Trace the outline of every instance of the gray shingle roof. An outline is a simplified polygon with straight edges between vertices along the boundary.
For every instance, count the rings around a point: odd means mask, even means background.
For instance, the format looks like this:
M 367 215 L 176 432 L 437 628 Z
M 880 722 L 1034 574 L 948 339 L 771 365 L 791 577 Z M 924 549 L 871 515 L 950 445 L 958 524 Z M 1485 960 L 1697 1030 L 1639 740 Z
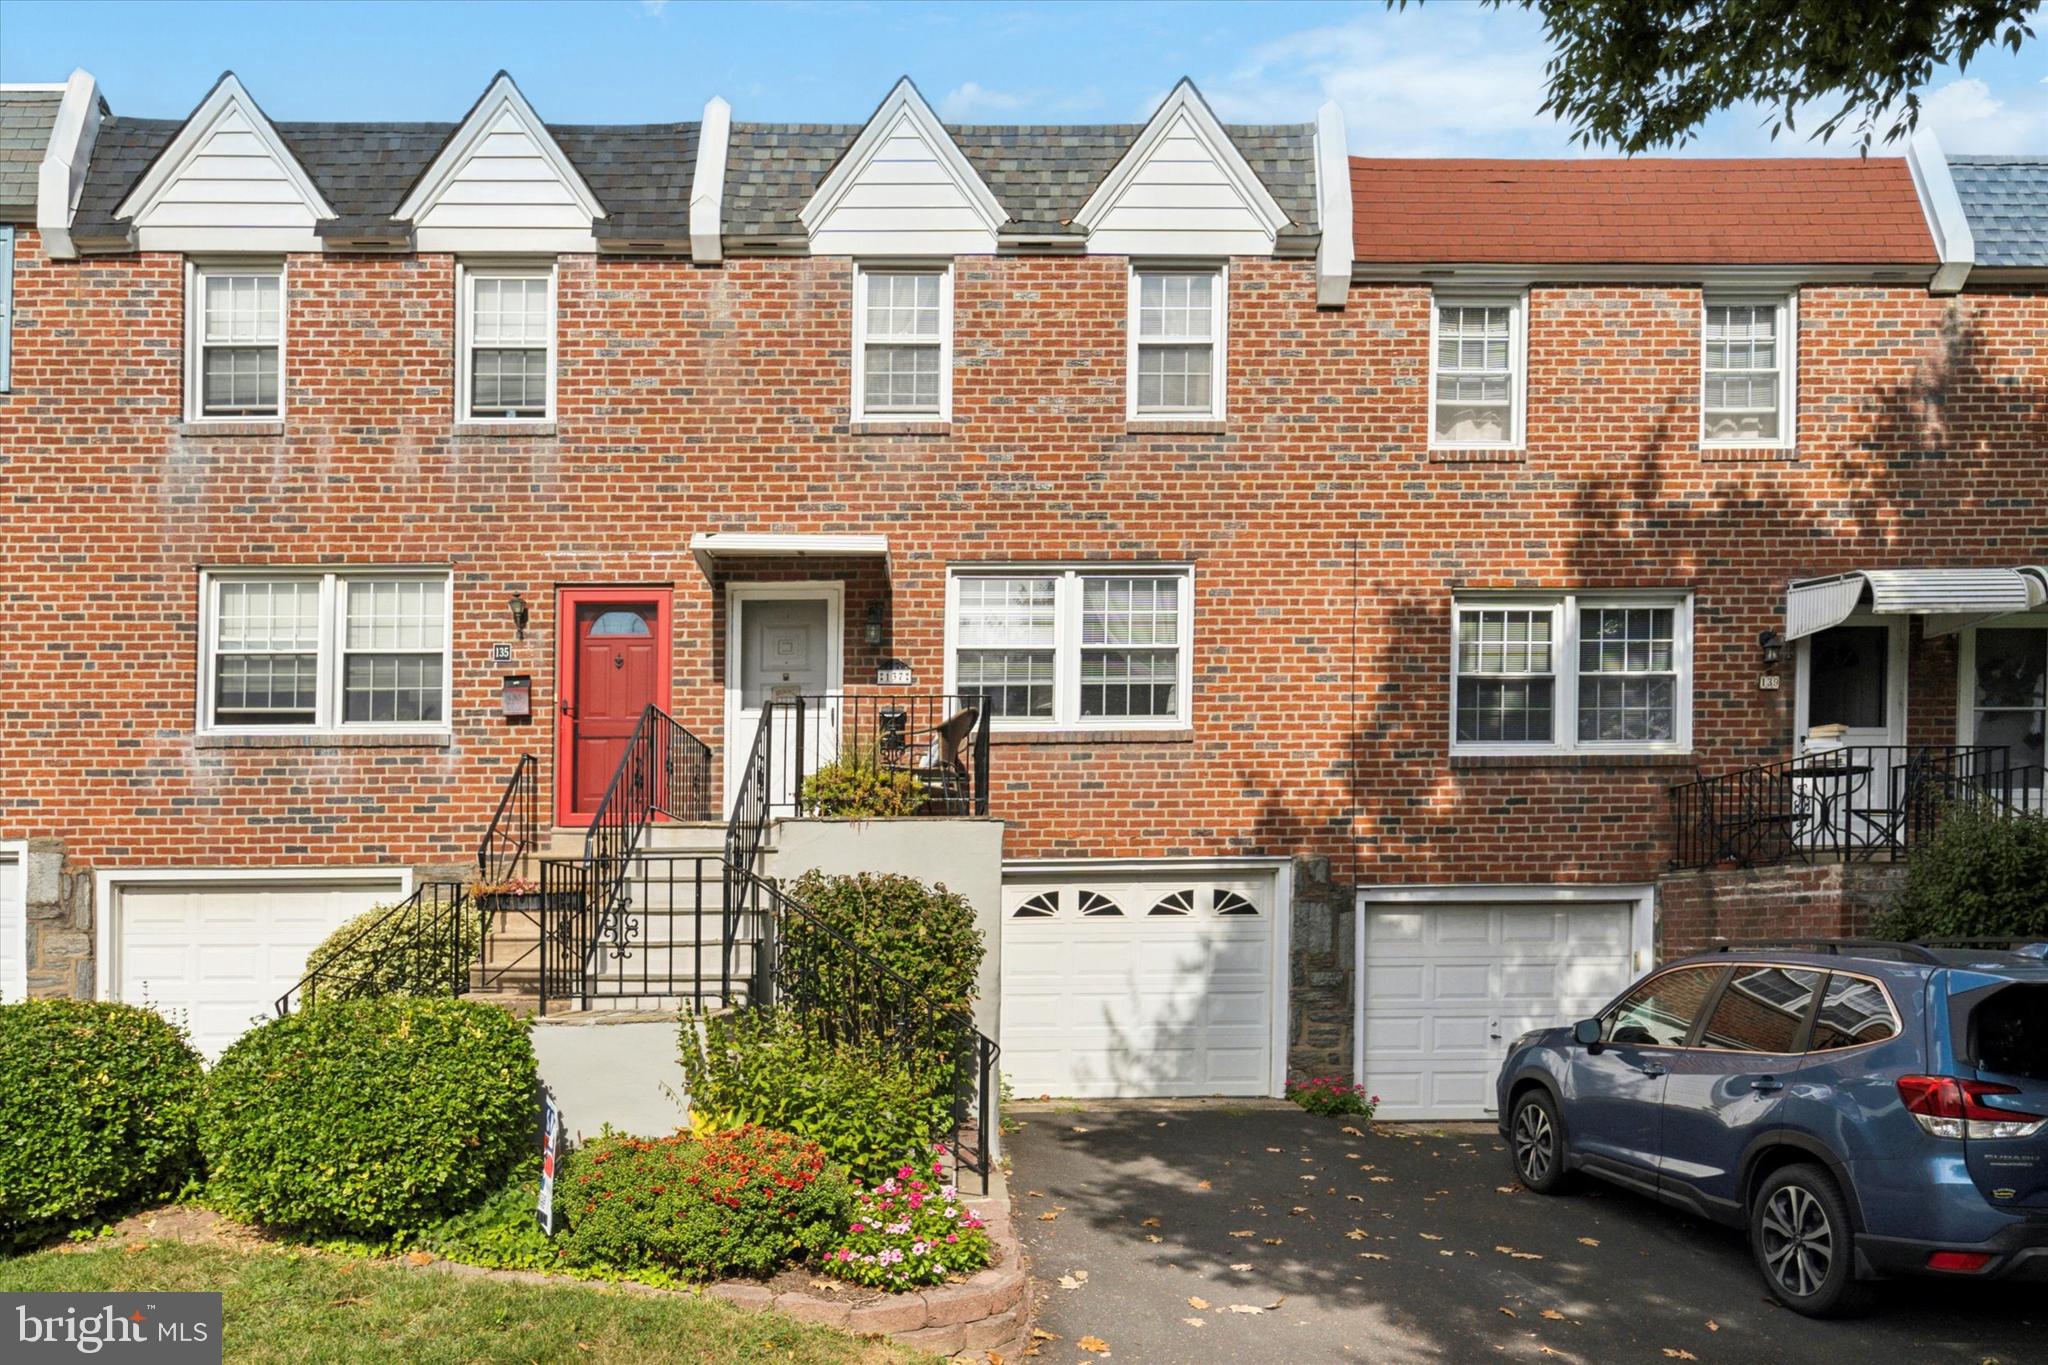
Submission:
M 1114 125 L 948 125 L 947 131 L 1011 216 L 1002 233 L 1007 236 L 1082 235 L 1071 221 L 1144 129 L 1142 124 Z M 800 125 L 735 123 L 726 184 L 726 233 L 738 237 L 786 238 L 802 236 L 798 214 L 825 176 L 859 136 L 863 125 Z M 1264 126 L 1229 125 L 1226 131 L 1292 222 L 1282 238 L 1315 235 L 1313 128 L 1308 125 Z
M 33 220 L 39 170 L 62 97 L 62 91 L 0 91 L 0 219 Z
M 1143 129 L 1128 125 L 960 126 L 948 129 L 1012 218 L 1003 231 L 1008 236 L 1079 235 L 1071 220 Z M 698 135 L 697 123 L 649 125 L 550 125 L 551 132 L 608 212 L 595 234 L 609 240 L 684 238 Z M 388 218 L 454 131 L 454 123 L 280 123 L 277 130 L 340 217 L 322 235 L 347 237 L 388 231 Z M 725 185 L 725 235 L 735 238 L 801 238 L 800 209 L 862 130 L 860 125 L 735 123 L 732 130 Z M 103 123 L 78 211 L 74 233 L 90 243 L 125 237 L 113 213 L 183 124 L 181 120 L 119 118 Z M 1232 126 L 1228 132 L 1292 222 L 1281 239 L 1311 239 L 1315 233 L 1313 126 Z
M 1950 171 L 1975 241 L 1975 263 L 1987 267 L 2048 267 L 2048 155 L 1973 155 L 1949 157 Z

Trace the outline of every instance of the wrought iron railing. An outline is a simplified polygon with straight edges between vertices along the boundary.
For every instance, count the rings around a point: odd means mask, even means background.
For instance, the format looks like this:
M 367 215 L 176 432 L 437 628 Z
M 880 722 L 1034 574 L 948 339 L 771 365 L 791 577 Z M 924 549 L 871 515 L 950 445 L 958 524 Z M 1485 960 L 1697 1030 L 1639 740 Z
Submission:
M 523 859 L 538 848 L 538 762 L 531 753 L 521 755 L 502 792 L 500 801 L 478 849 L 479 880 L 485 884 L 500 884 L 514 877 Z
M 408 897 L 340 942 L 318 949 L 303 978 L 274 1002 L 279 1017 L 318 999 L 345 999 L 381 995 L 452 995 L 464 992 L 484 935 L 481 917 L 461 881 L 429 881 L 420 884 Z
M 584 861 L 591 875 L 587 891 L 598 914 L 616 917 L 623 911 L 622 885 L 638 846 L 658 816 L 689 821 L 711 819 L 711 755 L 709 747 L 653 704 L 648 704 L 636 724 L 586 835 Z
M 1677 785 L 1670 792 L 1674 823 L 1673 867 L 1698 869 L 1727 865 L 1759 866 L 1796 861 L 1873 861 L 1899 858 L 1935 831 L 1946 812 L 1963 803 L 1980 802 L 2007 813 L 2040 806 L 2038 771 L 2013 765 L 2004 746 L 1929 746 L 1849 745 Z
M 930 693 L 859 691 L 777 699 L 764 705 L 764 721 L 776 717 L 766 776 L 767 802 L 773 815 L 831 814 L 827 786 L 810 781 L 819 769 L 836 763 L 874 769 L 895 779 L 906 814 L 924 817 L 986 816 L 989 808 L 990 729 L 988 697 L 979 693 Z

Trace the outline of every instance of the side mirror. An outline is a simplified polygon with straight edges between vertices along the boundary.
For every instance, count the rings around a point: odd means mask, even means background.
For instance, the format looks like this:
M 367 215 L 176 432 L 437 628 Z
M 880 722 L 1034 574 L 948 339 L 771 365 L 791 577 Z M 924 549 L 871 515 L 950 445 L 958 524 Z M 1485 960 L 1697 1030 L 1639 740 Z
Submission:
M 1602 1041 L 1602 1022 L 1597 1018 L 1589 1018 L 1580 1021 L 1574 1026 L 1573 1033 L 1576 1042 L 1589 1048 L 1598 1047 Z

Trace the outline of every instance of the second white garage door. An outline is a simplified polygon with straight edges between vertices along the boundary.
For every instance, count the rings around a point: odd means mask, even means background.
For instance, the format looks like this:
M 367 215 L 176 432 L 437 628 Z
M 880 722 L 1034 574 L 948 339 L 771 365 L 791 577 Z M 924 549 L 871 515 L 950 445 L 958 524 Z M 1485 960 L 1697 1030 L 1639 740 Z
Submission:
M 260 1018 L 270 1016 L 276 999 L 301 979 L 308 952 L 342 922 L 378 904 L 395 902 L 404 893 L 401 879 L 395 874 L 365 880 L 203 881 L 136 880 L 116 883 L 112 892 L 112 957 L 106 978 L 110 998 L 146 1005 L 187 1026 L 193 1045 L 211 1060 Z
M 1377 1117 L 1388 1119 L 1488 1119 L 1496 1108 L 1494 1086 L 1508 1042 L 1529 1029 L 1574 1021 L 1592 1014 L 1632 980 L 1634 905 L 1628 901 L 1560 903 L 1463 903 L 1442 903 L 1360 906 L 1363 1081 L 1382 1101 Z
M 1005 876 L 1001 982 L 1001 1068 L 1020 1097 L 1264 1096 L 1274 1090 L 1276 877 L 1261 870 L 1242 876 L 1186 876 L 1150 871 L 1143 875 Z

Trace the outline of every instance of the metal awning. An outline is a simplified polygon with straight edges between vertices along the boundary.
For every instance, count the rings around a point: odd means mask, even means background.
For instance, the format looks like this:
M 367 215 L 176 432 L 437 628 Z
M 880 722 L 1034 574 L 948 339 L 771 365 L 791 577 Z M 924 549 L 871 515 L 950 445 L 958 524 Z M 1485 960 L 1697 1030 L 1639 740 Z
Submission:
M 1791 641 L 1836 626 L 1858 610 L 1923 617 L 1923 632 L 1928 638 L 1943 635 L 1994 617 L 2048 605 L 2048 567 L 2031 566 L 2018 568 L 1891 569 L 1858 571 L 1791 583 L 1787 593 L 1785 638 Z
M 691 535 L 690 551 L 707 578 L 713 575 L 715 564 L 721 560 L 752 557 L 845 557 L 878 556 L 883 559 L 885 573 L 890 569 L 888 538 L 883 534 L 756 533 L 751 532 L 702 532 Z

